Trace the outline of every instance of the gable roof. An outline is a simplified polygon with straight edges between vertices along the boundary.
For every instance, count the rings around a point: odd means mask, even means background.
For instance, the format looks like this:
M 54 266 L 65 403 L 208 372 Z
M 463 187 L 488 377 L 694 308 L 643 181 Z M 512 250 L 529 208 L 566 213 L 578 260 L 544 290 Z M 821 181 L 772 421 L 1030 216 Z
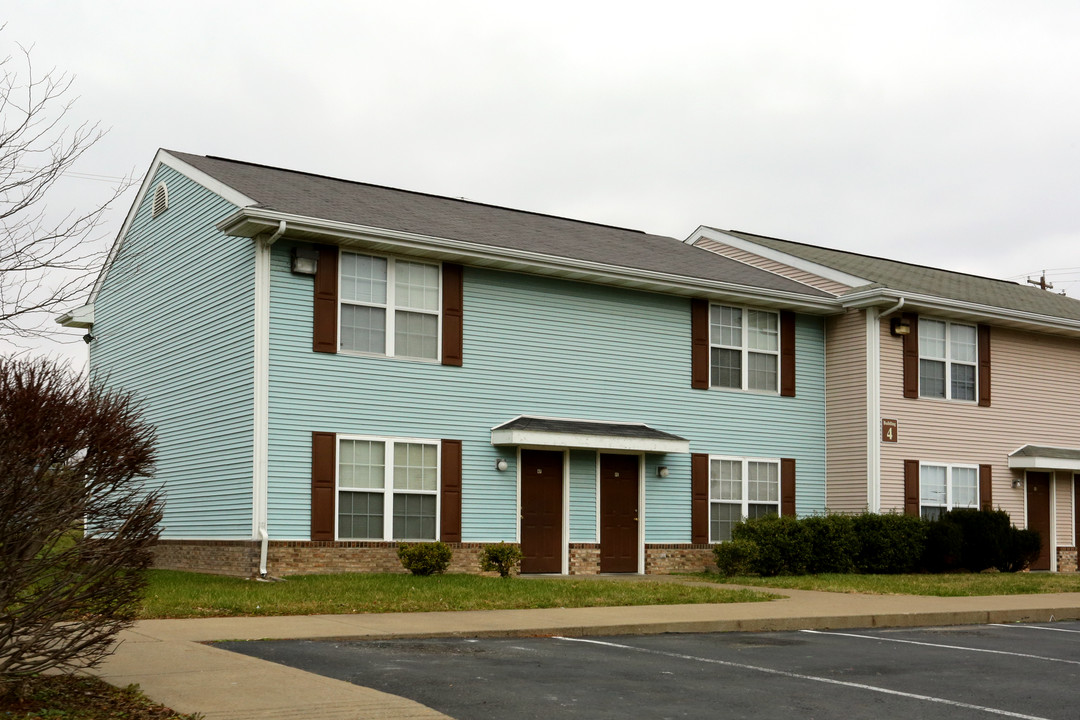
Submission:
M 585 269 L 616 269 L 663 278 L 682 278 L 694 285 L 715 285 L 717 293 L 728 289 L 790 297 L 797 305 L 800 300 L 827 308 L 830 294 L 768 271 L 688 245 L 675 238 L 553 216 L 214 157 L 162 151 L 254 202 L 220 225 L 229 234 L 251 236 L 276 226 L 278 219 L 286 219 L 293 230 L 300 230 L 306 219 L 326 227 L 326 236 L 333 236 L 332 229 L 386 230 L 414 237 L 450 242 L 460 253 L 459 258 L 472 265 L 469 249 L 475 252 L 513 253 L 515 257 L 560 260 Z M 648 289 L 692 294 L 673 283 L 664 288 L 658 283 Z M 569 278 L 592 279 L 566 273 Z
M 1018 283 L 821 247 L 738 231 L 719 231 L 755 244 L 866 280 L 865 285 L 854 288 L 840 298 L 876 288 L 894 290 L 903 295 L 925 296 L 960 303 L 1063 319 L 1080 321 L 1080 301 L 1031 286 Z

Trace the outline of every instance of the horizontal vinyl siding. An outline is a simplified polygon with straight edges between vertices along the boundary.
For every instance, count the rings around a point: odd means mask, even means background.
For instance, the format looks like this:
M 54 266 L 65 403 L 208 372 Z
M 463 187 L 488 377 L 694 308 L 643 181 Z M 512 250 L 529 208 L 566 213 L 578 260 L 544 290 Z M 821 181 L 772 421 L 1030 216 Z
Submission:
M 864 310 L 850 310 L 844 315 L 828 318 L 826 327 L 827 437 L 827 508 L 833 512 L 864 512 L 867 508 L 867 444 L 866 440 L 867 414 L 866 323 Z
M 843 284 L 791 266 L 721 242 L 707 238 L 702 238 L 695 242 L 696 246 L 758 268 L 766 270 L 835 295 L 840 295 L 852 288 Z
M 149 217 L 154 193 L 147 193 L 95 302 L 91 368 L 98 377 L 107 377 L 109 385 L 135 393 L 145 419 L 157 428 L 156 479 L 166 491 L 163 538 L 244 539 L 252 537 L 252 452 L 253 246 L 250 240 L 225 237 L 213 225 L 236 207 L 163 165 L 151 187 L 165 180 L 169 189 L 169 210 L 155 218 Z
M 1025 444 L 1080 448 L 1080 344 L 1076 340 L 994 327 L 992 331 L 992 406 L 921 398 L 917 400 L 902 398 L 902 367 L 901 338 L 890 337 L 887 320 L 881 326 L 882 358 L 882 415 L 899 419 L 899 443 L 882 445 L 882 508 L 903 509 L 903 459 L 993 465 L 993 505 L 1008 512 L 1017 525 L 1025 525 L 1024 489 L 1012 489 L 1012 479 L 1021 475 L 1008 470 L 1008 455 Z
M 596 451 L 574 450 L 569 453 L 570 474 L 569 479 L 569 536 L 570 542 L 593 543 L 598 541 L 597 516 L 597 455 Z
M 691 452 L 797 458 L 799 471 L 798 507 L 803 514 L 824 509 L 824 410 L 823 323 L 819 317 L 798 316 L 798 397 L 690 389 L 690 302 L 683 298 L 465 267 L 464 367 L 391 359 L 311 352 L 312 280 L 286 271 L 291 242 L 281 241 L 274 248 L 272 278 L 270 406 L 270 533 L 275 538 L 307 538 L 309 531 L 310 435 L 312 431 L 461 439 L 463 443 L 463 540 L 485 542 L 515 538 L 517 492 L 513 457 L 490 444 L 490 429 L 522 414 L 643 423 L 690 439 Z M 646 542 L 690 542 L 689 457 L 647 456 Z M 574 537 L 585 537 L 584 476 L 575 475 L 572 506 Z M 512 470 L 495 472 L 495 458 L 508 457 Z M 656 478 L 657 463 L 670 467 L 669 478 Z
M 1074 530 L 1074 502 L 1073 473 L 1069 471 L 1059 471 L 1054 474 L 1055 483 L 1054 492 L 1055 505 L 1054 510 L 1056 537 L 1057 546 L 1075 547 Z

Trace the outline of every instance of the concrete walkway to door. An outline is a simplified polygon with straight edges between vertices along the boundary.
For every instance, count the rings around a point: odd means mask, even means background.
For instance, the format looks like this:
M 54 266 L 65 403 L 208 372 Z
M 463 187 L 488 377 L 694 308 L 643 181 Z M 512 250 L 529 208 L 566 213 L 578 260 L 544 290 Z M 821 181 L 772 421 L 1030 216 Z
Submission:
M 354 720 L 361 718 L 440 718 L 446 716 L 410 700 L 219 649 L 204 643 L 227 640 L 473 636 L 500 637 L 544 635 L 587 636 L 692 632 L 759 631 L 806 629 L 934 626 L 981 623 L 1080 619 L 1080 593 L 954 598 L 867 595 L 777 590 L 785 599 L 768 602 L 703 605 L 608 607 L 394 614 L 325 615 L 292 617 L 253 617 L 142 621 L 122 634 L 120 647 L 93 673 L 120 687 L 136 682 L 149 697 L 182 713 L 201 712 L 207 720 L 287 719 Z M 687 582 L 685 578 L 618 576 L 627 581 L 656 580 Z

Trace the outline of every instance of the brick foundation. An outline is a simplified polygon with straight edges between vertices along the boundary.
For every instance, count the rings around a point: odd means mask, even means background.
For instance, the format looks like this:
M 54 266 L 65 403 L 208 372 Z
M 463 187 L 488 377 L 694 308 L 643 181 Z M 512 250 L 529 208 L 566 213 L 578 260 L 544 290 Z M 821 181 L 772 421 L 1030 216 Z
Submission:
M 1057 547 L 1057 570 L 1060 572 L 1078 572 L 1078 554 L 1077 547 Z
M 267 551 L 268 573 L 273 576 L 354 572 L 378 572 L 405 573 L 396 554 L 397 544 L 384 542 L 348 542 L 270 541 Z M 260 544 L 254 541 L 162 540 L 155 547 L 155 567 L 248 577 L 257 575 L 260 559 Z M 699 571 L 714 564 L 710 545 L 650 544 L 645 547 L 645 569 L 647 574 Z M 598 543 L 571 543 L 569 549 L 569 575 L 593 575 L 599 573 L 600 547 Z M 450 543 L 454 555 L 448 572 L 479 574 L 479 557 L 485 543 Z M 1075 570 L 1075 548 L 1072 562 Z

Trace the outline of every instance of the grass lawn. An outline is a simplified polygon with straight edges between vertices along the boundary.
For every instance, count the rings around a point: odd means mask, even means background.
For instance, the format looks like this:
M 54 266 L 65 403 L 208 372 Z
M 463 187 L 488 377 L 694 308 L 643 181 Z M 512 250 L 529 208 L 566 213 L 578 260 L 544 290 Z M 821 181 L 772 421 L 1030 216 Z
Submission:
M 134 687 L 119 689 L 94 678 L 66 676 L 34 676 L 26 679 L 20 691 L 0 694 L 0 717 L 22 720 L 35 720 L 39 718 L 63 718 L 67 720 L 107 720 L 118 718 L 129 720 L 196 720 L 198 715 L 182 715 L 150 701 Z
M 899 594 L 934 596 L 977 596 L 1080 592 L 1080 574 L 1025 573 L 930 574 L 874 575 L 844 574 L 828 574 L 763 578 L 755 576 L 726 577 L 715 574 L 701 573 L 688 576 L 714 582 L 758 586 L 766 588 L 786 588 L 846 593 Z
M 149 584 L 141 611 L 141 618 L 172 618 L 330 614 L 612 606 L 691 604 L 765 601 L 777 597 L 763 592 L 691 586 L 660 582 L 634 581 L 500 578 L 461 574 L 452 574 L 423 577 L 406 574 L 346 574 L 293 576 L 281 582 L 265 582 L 177 571 L 153 570 L 148 572 Z

